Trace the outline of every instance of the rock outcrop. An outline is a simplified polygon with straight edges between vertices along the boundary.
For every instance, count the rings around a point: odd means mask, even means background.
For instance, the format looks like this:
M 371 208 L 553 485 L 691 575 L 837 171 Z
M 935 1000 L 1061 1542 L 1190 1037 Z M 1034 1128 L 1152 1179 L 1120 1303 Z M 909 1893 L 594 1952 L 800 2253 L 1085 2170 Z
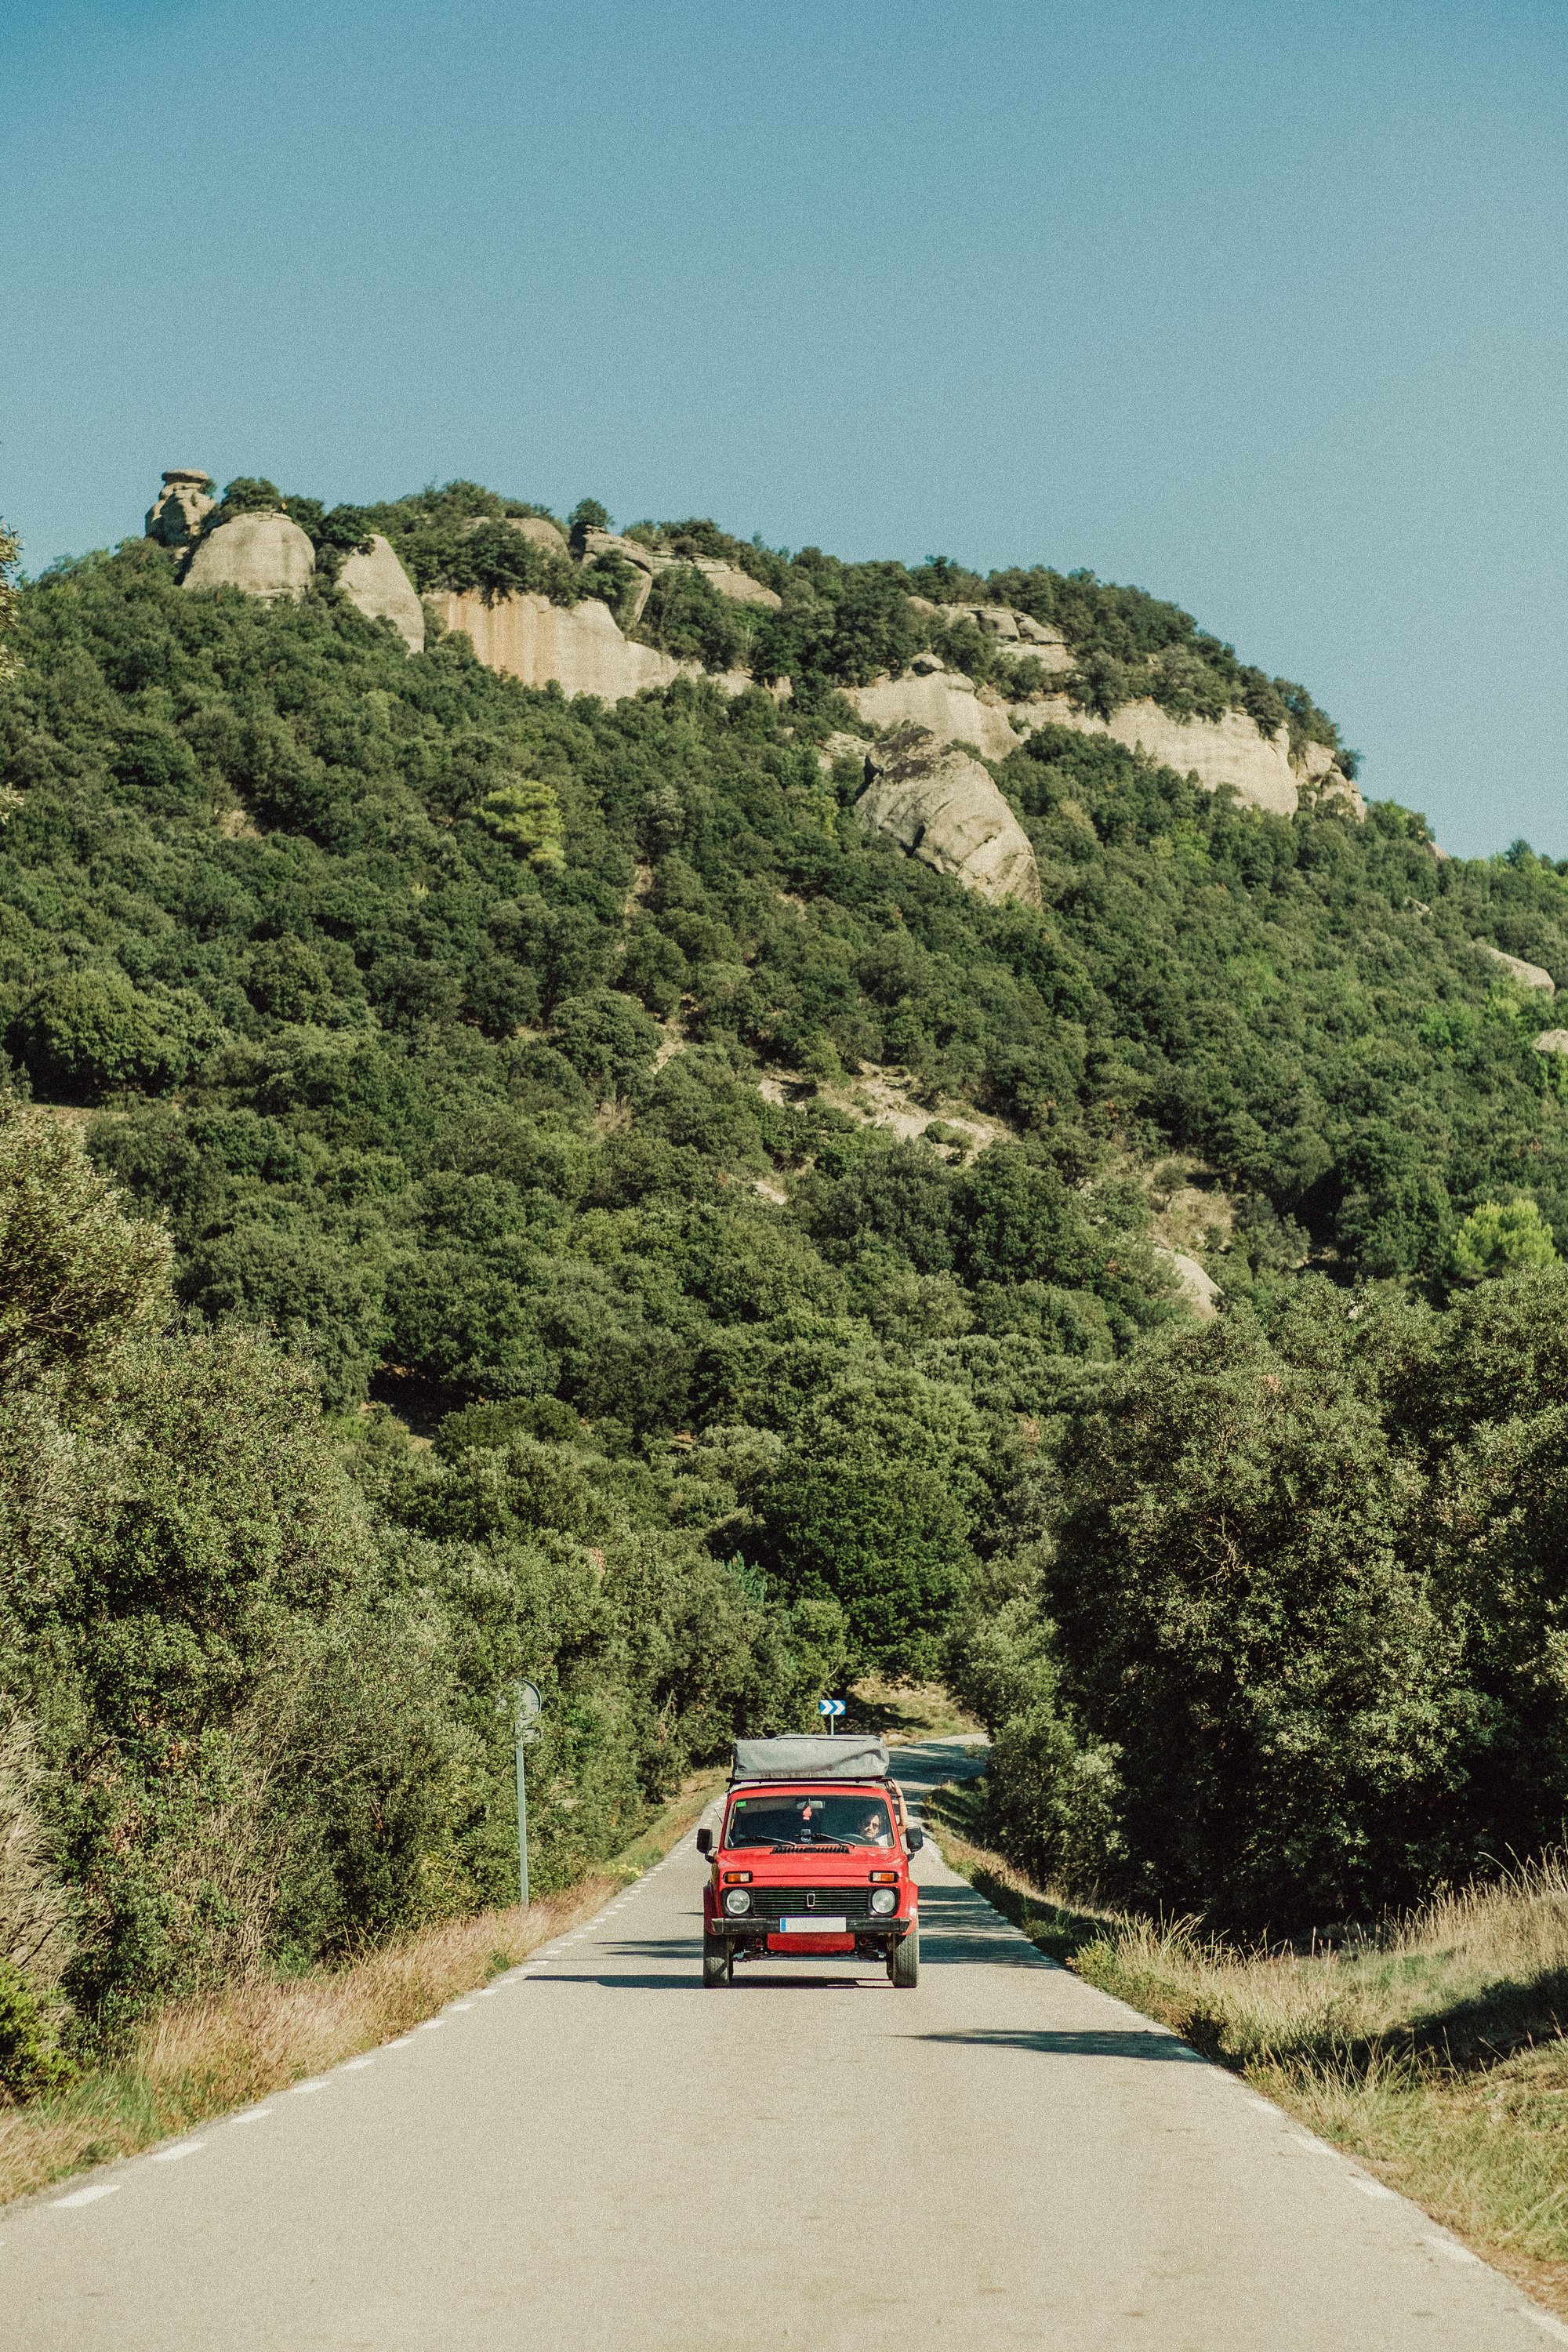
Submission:
M 1188 1254 L 1155 1244 L 1153 1253 L 1170 1265 L 1176 1278 L 1179 1292 L 1184 1301 L 1200 1320 L 1214 1319 L 1218 1312 L 1220 1288 L 1199 1262 Z
M 1217 720 L 1179 721 L 1151 698 L 1141 698 L 1121 706 L 1108 720 L 1076 707 L 1066 696 L 1053 695 L 1014 707 L 1026 730 L 1048 723 L 1087 733 L 1100 733 L 1182 773 L 1195 773 L 1200 783 L 1211 791 L 1225 783 L 1232 786 L 1244 803 L 1283 815 L 1293 814 L 1299 803 L 1299 782 L 1290 761 L 1288 731 L 1266 737 L 1247 712 L 1232 709 Z
M 161 492 L 145 517 L 144 535 L 169 548 L 182 551 L 196 540 L 204 520 L 216 503 L 211 494 L 212 477 L 198 469 L 174 468 L 163 471 Z
M 426 622 L 423 604 L 390 542 L 381 534 L 373 534 L 368 552 L 353 551 L 345 558 L 339 575 L 339 586 L 366 618 L 386 618 L 396 628 L 412 652 L 423 651 Z
M 1483 954 L 1504 970 L 1515 980 L 1527 988 L 1542 991 L 1548 995 L 1555 995 L 1555 983 L 1551 974 L 1542 968 L 1502 950 L 1487 942 L 1477 940 L 1471 943 Z
M 1558 1055 L 1568 1054 L 1568 1030 L 1559 1028 L 1542 1031 L 1533 1041 L 1534 1050 L 1541 1053 Z
M 859 717 L 876 727 L 896 729 L 912 725 L 929 730 L 940 744 L 969 743 L 985 758 L 1000 761 L 1017 749 L 1019 740 L 1003 705 L 981 698 L 966 675 L 936 667 L 912 671 L 896 679 L 882 679 L 868 687 L 846 690 Z
M 313 546 L 306 533 L 280 511 L 245 513 L 210 531 L 196 546 L 183 582 L 186 589 L 202 590 L 228 585 L 266 599 L 300 597 L 315 569 Z
M 536 687 L 556 682 L 567 696 L 588 692 L 612 701 L 695 672 L 697 667 L 626 639 L 605 603 L 587 597 L 573 607 L 558 606 L 541 594 L 526 591 L 487 604 L 479 593 L 446 593 L 432 599 L 449 630 L 468 633 L 479 658 L 488 666 Z
M 931 730 L 909 726 L 868 754 L 865 786 L 855 811 L 867 826 L 888 833 L 913 856 L 993 902 L 1010 898 L 1037 908 L 1043 900 L 1032 846 L 1004 795 L 979 761 L 939 740 Z
M 783 599 L 740 567 L 716 559 L 672 555 L 658 551 L 637 541 L 601 530 L 590 529 L 584 536 L 584 552 L 589 558 L 603 554 L 616 556 L 634 566 L 643 576 L 644 584 L 640 587 L 629 619 L 634 623 L 639 617 L 655 578 L 668 570 L 683 567 L 695 570 L 708 579 L 718 593 L 736 602 L 777 610 Z

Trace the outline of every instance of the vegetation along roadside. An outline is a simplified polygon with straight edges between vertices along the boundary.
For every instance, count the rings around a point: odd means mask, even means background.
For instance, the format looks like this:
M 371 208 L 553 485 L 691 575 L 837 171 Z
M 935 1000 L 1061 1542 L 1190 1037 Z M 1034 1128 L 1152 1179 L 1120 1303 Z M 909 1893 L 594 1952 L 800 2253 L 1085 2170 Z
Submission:
M 589 1917 L 679 1841 L 709 1801 L 717 1775 L 698 1775 L 607 1867 L 529 1906 L 484 1910 L 431 1927 L 332 1969 L 312 1969 L 293 1976 L 256 1976 L 153 2011 L 142 2021 L 117 2059 L 91 2067 L 64 2089 L 0 2111 L 0 2204 L 34 2192 L 85 2167 L 136 2153 L 379 2046 Z
M 1189 1922 L 1168 1922 L 1043 1890 L 1006 1859 L 974 1841 L 984 1822 L 984 1794 L 973 1784 L 940 1790 L 924 1810 L 948 1861 L 1053 1959 L 1179 2033 L 1423 2208 L 1551 2309 L 1568 2316 L 1568 1866 L 1557 1859 L 1437 1897 L 1376 1930 L 1274 1949 L 1212 1939 Z

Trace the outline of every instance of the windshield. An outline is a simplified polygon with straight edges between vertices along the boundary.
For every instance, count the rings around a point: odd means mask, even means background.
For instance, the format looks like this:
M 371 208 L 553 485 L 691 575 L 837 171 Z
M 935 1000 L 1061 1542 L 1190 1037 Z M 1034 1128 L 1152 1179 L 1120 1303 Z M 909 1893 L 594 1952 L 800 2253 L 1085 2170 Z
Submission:
M 795 1794 L 780 1792 L 736 1798 L 731 1809 L 725 1840 L 727 1846 L 818 1845 L 826 1844 L 890 1847 L 893 1842 L 892 1822 L 886 1799 L 860 1794 Z

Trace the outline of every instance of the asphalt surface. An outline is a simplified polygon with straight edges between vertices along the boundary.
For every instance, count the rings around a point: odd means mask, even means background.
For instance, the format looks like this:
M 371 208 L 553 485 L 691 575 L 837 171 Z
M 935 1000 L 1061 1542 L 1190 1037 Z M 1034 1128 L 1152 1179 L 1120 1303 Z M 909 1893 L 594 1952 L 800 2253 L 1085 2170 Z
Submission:
M 1249 2352 L 1534 2347 L 1568 2331 L 1403 2201 L 1160 2028 L 1044 1960 L 928 1849 L 918 1858 L 925 1927 L 921 1984 L 904 1992 L 844 1961 L 748 1966 L 730 1989 L 700 1988 L 700 1866 L 689 1841 L 584 1929 L 398 2042 L 152 2154 L 79 2179 L 0 2217 L 0 2341 L 8 2352 L 987 2352 L 1006 2346 L 1064 2352 Z M 912 1790 L 963 1769 L 962 1748 L 933 1743 L 899 1752 L 898 1774 Z

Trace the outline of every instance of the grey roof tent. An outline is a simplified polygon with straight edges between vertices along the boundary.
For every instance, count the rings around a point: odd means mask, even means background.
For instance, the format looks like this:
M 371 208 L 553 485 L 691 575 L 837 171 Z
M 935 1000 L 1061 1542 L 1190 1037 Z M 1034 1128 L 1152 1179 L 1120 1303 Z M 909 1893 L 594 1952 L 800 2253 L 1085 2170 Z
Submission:
M 731 1781 L 814 1780 L 817 1781 L 884 1780 L 889 1775 L 889 1756 L 885 1742 L 879 1736 L 803 1736 L 735 1740 Z

